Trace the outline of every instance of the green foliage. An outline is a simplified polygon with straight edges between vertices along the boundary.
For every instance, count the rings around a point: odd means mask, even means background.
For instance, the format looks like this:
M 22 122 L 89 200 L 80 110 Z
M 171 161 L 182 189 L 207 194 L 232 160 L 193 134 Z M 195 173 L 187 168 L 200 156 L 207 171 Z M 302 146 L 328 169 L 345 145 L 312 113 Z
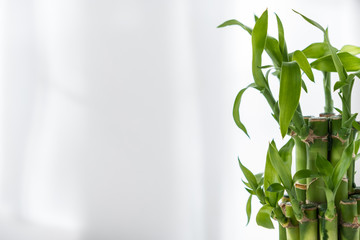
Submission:
M 268 14 L 267 9 L 256 22 L 256 23 L 252 32 L 252 53 L 253 57 L 252 66 L 252 70 L 255 83 L 258 87 L 264 88 L 268 88 L 268 85 L 264 76 L 260 68 L 262 60 L 262 54 L 264 50 L 267 36 L 268 20 Z
M 356 71 L 360 70 L 360 58 L 357 57 L 347 52 L 340 52 L 335 55 L 337 55 L 346 71 Z M 318 59 L 311 63 L 311 67 L 318 70 L 322 71 L 331 72 L 336 72 L 337 70 L 332 57 L 331 55 L 327 55 Z
M 281 184 L 277 183 L 274 183 L 272 184 L 265 190 L 273 193 L 284 192 L 285 189 L 284 188 Z
M 347 52 L 353 55 L 355 55 L 360 54 L 360 47 L 352 45 L 344 45 L 340 50 L 340 52 Z
M 268 205 L 263 205 L 265 206 L 262 206 L 258 213 L 256 217 L 256 221 L 258 225 L 269 229 L 274 229 L 274 226 L 271 220 L 271 214 L 274 208 Z
M 327 44 L 323 42 L 319 42 L 317 43 L 313 43 L 311 44 L 303 50 L 302 51 L 308 59 L 309 58 L 313 58 L 317 59 L 331 54 Z M 339 51 L 335 48 L 334 49 L 335 51 Z
M 310 178 L 314 178 L 319 177 L 319 174 L 308 169 L 303 169 L 298 171 L 294 174 L 293 181 L 293 182 L 297 182 L 298 180 Z
M 252 195 L 251 193 L 250 195 L 247 202 L 246 206 L 247 220 L 247 224 L 245 225 L 248 225 L 250 221 L 251 215 L 251 207 L 252 209 L 251 205 Z
M 300 98 L 301 88 L 301 75 L 299 65 L 295 62 L 283 62 L 281 70 L 280 83 L 279 99 L 280 115 L 279 121 L 281 133 L 282 137 L 283 137 L 287 134 L 290 123 L 298 106 Z
M 249 85 L 241 90 L 240 91 L 237 95 L 234 102 L 233 111 L 233 118 L 237 126 L 249 137 L 247 130 L 243 123 L 241 122 L 240 117 L 240 105 L 242 96 L 247 89 L 251 87 L 255 87 L 256 85 L 253 83 Z
M 314 76 L 312 71 L 311 66 L 308 61 L 305 55 L 302 51 L 301 51 L 298 50 L 293 53 L 292 60 L 297 62 L 298 63 L 300 67 L 312 82 L 314 82 Z
M 276 170 L 279 176 L 282 183 L 286 190 L 291 190 L 293 187 L 293 183 L 291 175 L 291 169 L 288 168 L 282 159 L 275 145 L 274 141 L 272 141 L 272 142 L 269 146 L 268 150 L 271 163 Z
M 243 173 L 249 184 L 248 188 L 249 187 L 251 187 L 252 190 L 256 190 L 258 187 L 258 183 L 254 174 L 247 168 L 242 164 L 239 158 L 238 159 L 239 165 Z

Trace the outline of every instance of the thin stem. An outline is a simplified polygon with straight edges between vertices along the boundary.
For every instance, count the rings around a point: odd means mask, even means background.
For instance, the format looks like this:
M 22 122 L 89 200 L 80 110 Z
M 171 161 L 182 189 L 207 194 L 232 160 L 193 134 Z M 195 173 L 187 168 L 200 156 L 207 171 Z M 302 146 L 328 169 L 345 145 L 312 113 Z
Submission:
M 324 75 L 323 82 L 324 91 L 325 99 L 325 105 L 324 109 L 325 113 L 333 113 L 333 101 L 331 92 L 331 73 L 329 72 L 323 72 L 323 77 Z

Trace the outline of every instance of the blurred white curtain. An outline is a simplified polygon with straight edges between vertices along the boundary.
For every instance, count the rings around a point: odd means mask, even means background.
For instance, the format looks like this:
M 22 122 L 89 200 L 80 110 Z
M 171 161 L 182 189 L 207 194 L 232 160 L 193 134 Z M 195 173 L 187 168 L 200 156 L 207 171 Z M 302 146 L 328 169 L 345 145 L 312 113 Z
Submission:
M 231 0 L 221 1 L 189 0 L 121 1 L 109 0 L 100 1 L 90 0 L 2 0 L 0 8 L 0 179 L 0 239 L 68 239 L 181 240 L 252 239 L 268 234 L 276 239 L 276 234 L 265 230 L 257 231 L 255 224 L 244 229 L 246 193 L 243 189 L 236 160 L 237 156 L 243 157 L 249 166 L 260 171 L 267 142 L 279 132 L 271 119 L 266 103 L 250 96 L 244 101 L 253 102 L 242 109 L 249 114 L 244 119 L 253 135 L 251 143 L 234 125 L 231 117 L 232 103 L 237 91 L 251 81 L 250 62 L 251 56 L 249 36 L 244 31 L 232 29 L 220 30 L 215 27 L 229 18 L 238 18 L 251 25 L 254 12 L 259 14 L 268 6 L 292 19 L 285 26 L 294 26 L 302 21 L 291 13 L 290 8 L 296 8 L 317 19 L 334 27 L 334 33 L 342 30 L 345 35 L 334 37 L 334 42 L 359 44 L 359 33 L 356 28 L 358 3 L 351 1 L 345 5 L 336 1 L 301 1 L 291 4 L 286 1 L 275 1 L 271 4 L 261 1 L 248 2 Z M 303 31 L 295 28 L 285 29 L 292 41 L 299 38 L 295 31 Z M 306 47 L 299 39 L 295 48 Z M 310 107 L 314 99 L 304 99 Z M 267 119 L 270 125 L 260 126 Z M 321 33 L 312 35 L 321 39 Z

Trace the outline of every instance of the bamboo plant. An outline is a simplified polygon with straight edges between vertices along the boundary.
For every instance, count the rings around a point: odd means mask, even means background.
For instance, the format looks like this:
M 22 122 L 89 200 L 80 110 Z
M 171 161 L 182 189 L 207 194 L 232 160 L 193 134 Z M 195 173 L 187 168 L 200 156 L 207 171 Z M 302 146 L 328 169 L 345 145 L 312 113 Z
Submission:
M 268 35 L 268 10 L 265 10 L 260 17 L 255 16 L 255 26 L 251 28 L 234 19 L 225 22 L 218 27 L 235 25 L 239 26 L 250 34 L 252 46 L 252 72 L 254 81 L 238 93 L 235 99 L 233 110 L 233 117 L 237 126 L 249 137 L 247 129 L 240 119 L 240 104 L 242 96 L 249 87 L 259 91 L 269 104 L 274 119 L 279 125 L 281 137 L 290 136 L 289 140 L 279 150 L 274 141 L 270 141 L 265 161 L 264 173 L 254 174 L 239 160 L 240 167 L 246 179 L 245 188 L 250 194 L 246 207 L 246 211 L 249 223 L 251 217 L 253 196 L 257 197 L 262 206 L 256 216 L 257 225 L 267 228 L 274 228 L 273 220 L 278 222 L 280 240 L 308 240 L 327 239 L 358 240 L 360 223 L 360 190 L 354 182 L 355 160 L 359 158 L 360 136 L 357 132 L 360 126 L 356 119 L 357 113 L 351 112 L 351 95 L 355 79 L 360 77 L 360 59 L 356 55 L 360 54 L 360 46 L 346 45 L 339 50 L 332 45 L 329 38 L 329 31 L 313 20 L 295 11 L 299 16 L 322 32 L 324 37 L 321 41 L 313 43 L 304 49 L 288 52 L 283 25 L 279 17 L 275 13 L 278 30 L 277 38 Z M 324 92 L 324 113 L 320 113 L 317 117 L 303 115 L 300 103 L 301 90 L 307 91 L 306 81 L 315 82 L 313 70 L 322 71 L 322 81 Z M 270 73 L 279 80 L 279 95 L 275 98 L 269 83 Z M 335 108 L 332 99 L 333 91 L 340 97 L 342 104 L 341 108 Z M 265 51 L 273 62 L 269 65 L 263 65 L 262 57 Z M 332 74 L 337 74 L 339 80 L 334 83 L 330 82 Z M 296 171 L 292 174 L 293 159 L 291 154 L 295 151 L 294 163 Z

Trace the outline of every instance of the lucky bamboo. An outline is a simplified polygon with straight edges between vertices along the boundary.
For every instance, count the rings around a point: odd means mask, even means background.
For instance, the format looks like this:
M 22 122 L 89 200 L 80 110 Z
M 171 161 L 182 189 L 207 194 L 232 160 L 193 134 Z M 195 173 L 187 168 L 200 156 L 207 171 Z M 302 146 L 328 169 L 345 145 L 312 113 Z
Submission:
M 303 240 L 317 240 L 318 238 L 318 221 L 317 206 L 314 204 L 303 204 L 301 208 L 303 212 L 304 217 L 300 222 L 299 228 L 300 232 L 300 239 Z
M 355 199 L 348 199 L 350 200 L 345 200 L 340 202 L 340 211 L 341 215 L 340 220 L 341 218 L 340 234 L 341 240 L 358 240 L 359 238 L 359 230 L 358 217 L 357 204 L 357 200 Z
M 307 165 L 307 169 L 311 170 L 316 172 L 317 170 L 316 164 L 316 160 L 319 155 L 327 159 L 328 151 L 328 131 L 329 125 L 328 127 L 329 122 L 327 118 L 320 117 L 316 118 L 310 118 L 309 121 L 310 130 L 309 135 L 307 139 L 307 142 L 309 146 L 308 150 Z M 308 203 L 316 203 L 318 204 L 326 202 L 326 198 L 325 193 L 321 188 L 325 187 L 324 186 L 324 181 L 320 178 L 313 178 L 307 180 L 308 189 L 306 195 L 306 199 Z

